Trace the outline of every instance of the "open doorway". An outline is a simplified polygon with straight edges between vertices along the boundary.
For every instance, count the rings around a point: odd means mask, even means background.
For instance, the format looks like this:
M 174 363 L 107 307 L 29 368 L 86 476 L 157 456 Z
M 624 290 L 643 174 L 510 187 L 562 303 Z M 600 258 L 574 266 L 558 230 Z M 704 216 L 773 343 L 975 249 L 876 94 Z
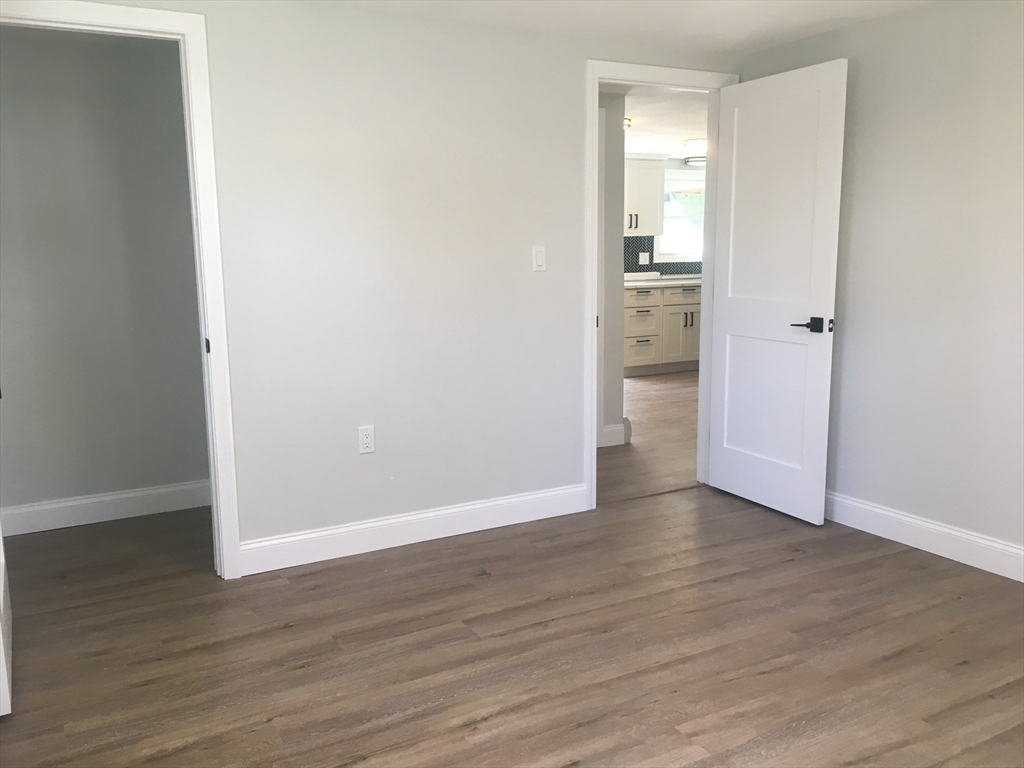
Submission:
M 598 445 L 597 503 L 611 502 L 696 486 L 696 474 L 701 284 L 703 259 L 709 92 L 640 84 L 608 83 L 600 87 L 600 118 L 603 122 L 601 162 L 605 306 L 603 406 L 605 420 Z
M 210 372 L 210 340 L 222 341 L 222 296 L 209 291 L 211 282 L 219 284 L 219 253 L 199 231 L 202 222 L 216 235 L 216 211 L 197 176 L 206 164 L 197 159 L 194 102 L 178 41 L 169 35 L 105 34 L 77 31 L 74 20 L 11 19 L 5 13 L 2 28 L 2 125 L 0 284 L 3 421 L 0 467 L 4 535 L 10 536 L 196 508 L 188 520 L 204 532 L 211 568 L 225 575 L 223 523 L 234 517 L 233 474 L 218 477 L 219 453 L 233 464 L 230 430 L 214 430 L 216 377 Z

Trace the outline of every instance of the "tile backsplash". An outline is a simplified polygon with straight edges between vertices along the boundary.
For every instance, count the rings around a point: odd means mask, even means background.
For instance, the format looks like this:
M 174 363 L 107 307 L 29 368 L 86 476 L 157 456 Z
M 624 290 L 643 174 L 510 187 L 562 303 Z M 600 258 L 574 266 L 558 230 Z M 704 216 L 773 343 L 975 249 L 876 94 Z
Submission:
M 654 236 L 629 236 L 624 238 L 624 273 L 653 271 L 663 274 L 698 275 L 702 273 L 702 262 L 668 262 L 652 263 L 645 265 L 639 264 L 639 253 L 644 252 L 651 254 L 653 260 L 654 246 Z

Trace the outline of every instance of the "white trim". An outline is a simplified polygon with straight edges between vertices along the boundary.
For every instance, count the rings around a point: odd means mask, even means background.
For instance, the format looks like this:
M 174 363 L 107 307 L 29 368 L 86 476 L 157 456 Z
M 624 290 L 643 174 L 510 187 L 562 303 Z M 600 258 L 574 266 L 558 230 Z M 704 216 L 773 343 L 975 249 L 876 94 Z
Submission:
M 10 536 L 127 518 L 210 505 L 210 483 L 204 480 L 115 492 L 80 496 L 19 505 L 12 505 L 0 508 L 0 515 L 5 536 Z
M 579 512 L 586 509 L 586 488 L 581 484 L 538 492 L 521 494 L 358 522 L 349 524 L 242 542 L 240 562 L 242 576 L 436 539 Z
M 991 537 L 837 493 L 827 492 L 825 518 L 835 522 L 1019 581 L 1024 581 L 1024 547 Z
M 738 82 L 738 75 L 594 60 L 587 60 L 585 81 L 585 110 L 584 227 L 585 264 L 583 417 L 584 483 L 588 509 L 596 508 L 596 451 L 599 444 L 597 400 L 597 382 L 603 371 L 598 368 L 596 317 L 597 311 L 600 267 L 599 252 L 599 184 L 598 177 L 600 165 L 598 133 L 599 119 L 599 90 L 601 82 L 666 86 L 706 91 L 714 94 L 721 88 Z M 702 419 L 702 411 L 709 405 L 709 398 L 698 392 L 698 436 L 697 455 L 698 477 L 702 466 L 706 469 L 706 455 L 710 445 L 710 429 L 705 436 L 699 427 L 710 424 L 707 415 Z M 705 334 L 710 332 L 711 314 L 702 306 L 702 323 L 701 357 L 705 359 Z M 710 131 L 711 121 L 709 104 L 709 149 L 707 175 L 710 179 L 714 171 L 714 143 Z M 713 284 L 707 276 L 702 281 L 702 303 L 707 300 L 704 295 L 713 292 Z M 712 97 L 712 106 L 718 102 Z M 704 374 L 711 372 L 705 367 Z
M 200 325 L 204 336 L 210 340 L 212 353 L 203 357 L 209 454 L 212 484 L 215 567 L 223 578 L 239 577 L 239 535 L 233 427 L 226 318 L 214 157 L 213 129 L 205 19 L 203 15 L 72 0 L 4 0 L 0 6 L 0 23 L 177 40 L 180 47 L 182 84 L 190 171 Z
M 625 426 L 623 422 L 616 425 L 604 425 L 602 430 L 598 438 L 598 447 L 600 448 L 621 445 L 625 444 Z

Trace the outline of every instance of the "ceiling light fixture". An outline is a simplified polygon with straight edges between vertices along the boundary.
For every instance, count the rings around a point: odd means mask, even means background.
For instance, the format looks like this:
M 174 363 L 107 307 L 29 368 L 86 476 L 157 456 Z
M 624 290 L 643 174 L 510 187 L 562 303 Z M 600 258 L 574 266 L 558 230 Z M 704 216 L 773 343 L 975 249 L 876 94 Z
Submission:
M 625 117 L 623 123 L 623 129 L 627 129 L 631 127 L 631 119 L 627 117 Z
M 683 163 L 688 166 L 695 167 L 700 167 L 702 168 L 706 166 L 706 156 L 691 156 L 683 159 Z

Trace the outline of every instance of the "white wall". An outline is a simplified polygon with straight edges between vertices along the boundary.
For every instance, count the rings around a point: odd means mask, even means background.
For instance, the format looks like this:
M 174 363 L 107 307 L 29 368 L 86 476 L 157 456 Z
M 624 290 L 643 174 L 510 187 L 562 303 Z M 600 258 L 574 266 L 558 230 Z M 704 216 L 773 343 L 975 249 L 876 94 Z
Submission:
M 625 159 L 623 122 L 625 114 L 625 99 L 624 95 L 601 93 L 600 104 L 605 110 L 605 152 L 602 160 L 605 176 L 604 248 L 605 260 L 604 286 L 605 290 L 602 322 L 605 326 L 605 335 L 603 385 L 604 389 L 603 426 L 615 430 L 622 430 L 624 398 L 623 380 L 624 344 L 623 280 L 624 276 L 623 241 L 624 179 Z
M 1020 545 L 1024 542 L 1024 319 L 1024 226 L 1024 4 L 975 0 L 934 4 L 750 56 L 740 68 L 744 80 L 842 57 L 850 58 L 840 246 L 828 488 L 838 493 Z
M 337 3 L 154 2 L 140 5 L 205 14 L 207 22 L 232 383 L 241 538 L 247 540 L 443 506 L 582 483 L 584 74 L 587 57 L 713 69 L 723 62 L 637 48 L 596 47 L 546 36 L 378 14 Z M 376 425 L 376 454 L 357 455 L 357 426 Z M 531 247 L 547 246 L 547 272 L 531 271 Z
M 208 475 L 199 332 L 178 56 L 174 43 L 5 27 L 0 30 L 0 387 L 0 501 L 3 507 L 207 479 Z

